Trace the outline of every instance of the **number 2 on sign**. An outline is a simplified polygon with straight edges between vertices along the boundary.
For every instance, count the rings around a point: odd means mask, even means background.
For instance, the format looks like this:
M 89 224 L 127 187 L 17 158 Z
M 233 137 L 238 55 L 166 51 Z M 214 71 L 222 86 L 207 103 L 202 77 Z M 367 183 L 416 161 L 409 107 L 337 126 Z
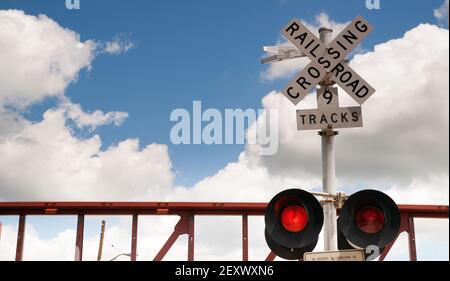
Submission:
M 366 260 L 371 261 L 369 260 L 373 260 L 380 255 L 380 250 L 378 246 L 374 245 L 370 245 L 366 248 L 365 253 L 369 255 L 370 256 L 367 256 Z

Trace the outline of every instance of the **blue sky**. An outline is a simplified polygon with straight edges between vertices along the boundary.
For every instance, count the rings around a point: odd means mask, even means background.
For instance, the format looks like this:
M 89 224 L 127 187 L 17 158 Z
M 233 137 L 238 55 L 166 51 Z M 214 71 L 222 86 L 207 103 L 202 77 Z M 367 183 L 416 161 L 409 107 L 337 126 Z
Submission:
M 244 149 L 244 145 L 173 145 L 170 141 L 170 130 L 174 123 L 169 120 L 170 113 L 177 108 L 185 108 L 191 111 L 193 100 L 201 100 L 203 106 L 223 110 L 229 108 L 261 108 L 261 98 L 273 90 L 281 90 L 289 78 L 282 78 L 271 81 L 261 80 L 261 72 L 268 67 L 260 64 L 263 54 L 262 45 L 275 45 L 281 38 L 280 29 L 294 16 L 313 23 L 317 14 L 324 12 L 335 22 L 348 22 L 359 14 L 372 23 L 375 29 L 361 46 L 366 50 L 370 50 L 377 44 L 401 37 L 407 31 L 421 23 L 437 23 L 432 11 L 441 5 L 444 0 L 411 1 L 403 0 L 393 1 L 381 0 L 381 10 L 367 10 L 364 0 L 349 0 L 345 1 L 321 0 L 296 1 L 292 0 L 231 0 L 227 1 L 187 0 L 170 1 L 148 0 L 119 1 L 115 0 L 81 0 L 81 10 L 68 10 L 65 6 L 65 0 L 1 0 L 0 9 L 20 9 L 31 15 L 45 14 L 61 26 L 79 33 L 82 41 L 93 39 L 106 42 L 117 37 L 123 38 L 133 43 L 134 47 L 126 53 L 115 56 L 98 56 L 93 62 L 91 70 L 81 72 L 76 83 L 70 85 L 66 93 L 72 102 L 81 104 L 84 110 L 90 112 L 100 108 L 103 112 L 116 111 L 125 111 L 130 115 L 121 126 L 103 126 L 94 132 L 101 136 L 103 149 L 128 138 L 139 138 L 141 148 L 155 142 L 168 145 L 170 158 L 176 174 L 175 185 L 191 186 L 205 177 L 213 175 L 227 164 L 237 160 L 239 155 Z M 38 222 L 36 228 L 44 240 L 69 227 L 75 228 L 76 221 L 74 217 L 53 219 L 29 218 L 28 223 Z M 56 99 L 48 99 L 29 108 L 24 115 L 32 121 L 42 120 L 42 113 L 57 103 Z M 100 219 L 93 218 L 86 226 L 86 236 L 97 234 Z M 15 222 L 16 218 L 2 218 L 5 223 Z M 113 224 L 119 219 L 109 219 Z
M 73 102 L 81 104 L 86 111 L 100 109 L 104 112 L 118 110 L 131 114 L 121 127 L 107 126 L 98 129 L 105 147 L 131 137 L 139 138 L 141 147 L 151 143 L 168 144 L 173 167 L 178 173 L 174 183 L 189 186 L 206 176 L 212 175 L 230 162 L 236 161 L 244 145 L 171 145 L 169 135 L 170 129 L 174 123 L 169 120 L 170 112 L 177 107 L 192 109 L 192 100 L 201 100 L 204 107 L 212 107 L 222 110 L 226 108 L 260 108 L 261 98 L 271 90 L 280 90 L 287 80 L 281 79 L 272 82 L 260 80 L 260 72 L 267 67 L 260 64 L 260 59 L 263 55 L 261 46 L 276 44 L 281 37 L 280 29 L 291 17 L 298 17 L 313 23 L 315 15 L 326 11 L 334 21 L 345 22 L 360 14 L 377 28 L 363 43 L 363 48 L 370 50 L 375 44 L 401 36 L 406 31 L 423 22 L 436 23 L 432 11 L 442 4 L 442 0 L 424 1 L 381 1 L 381 10 L 367 10 L 363 0 L 345 1 L 345 5 L 337 1 L 310 1 L 278 0 L 256 1 L 103 1 L 97 0 L 81 1 L 81 10 L 66 10 L 64 0 L 40 1 L 19 1 L 1 0 L 0 9 L 22 9 L 28 14 L 45 14 L 61 25 L 79 33 L 82 40 L 93 39 L 106 41 L 119 35 L 131 41 L 135 47 L 128 52 L 119 56 L 99 56 L 93 63 L 93 68 L 90 72 L 83 71 L 77 82 L 68 88 L 67 94 Z M 33 120 L 40 120 L 42 114 L 54 101 L 48 100 L 31 108 L 27 115 Z

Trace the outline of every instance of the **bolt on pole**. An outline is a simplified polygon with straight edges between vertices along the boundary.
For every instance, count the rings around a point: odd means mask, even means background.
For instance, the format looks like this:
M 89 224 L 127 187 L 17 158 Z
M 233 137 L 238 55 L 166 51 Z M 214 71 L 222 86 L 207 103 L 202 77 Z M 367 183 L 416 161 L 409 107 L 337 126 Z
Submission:
M 335 164 L 334 141 L 334 137 L 338 133 L 330 128 L 319 132 L 322 144 L 322 166 L 323 188 L 323 193 L 336 194 L 335 179 Z M 323 204 L 324 220 L 324 251 L 333 251 L 337 250 L 337 221 L 336 208 L 333 200 L 324 200 Z M 327 46 L 331 42 L 332 36 L 332 29 L 324 27 L 319 29 L 320 40 Z M 329 85 L 320 84 L 320 87 L 328 87 Z

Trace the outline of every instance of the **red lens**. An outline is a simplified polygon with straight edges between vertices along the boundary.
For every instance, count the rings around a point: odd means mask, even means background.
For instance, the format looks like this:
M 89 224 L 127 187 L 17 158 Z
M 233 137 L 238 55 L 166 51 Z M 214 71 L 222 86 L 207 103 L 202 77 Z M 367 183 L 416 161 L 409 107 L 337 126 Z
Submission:
M 366 233 L 371 234 L 377 233 L 383 229 L 385 223 L 385 219 L 384 214 L 379 208 L 372 206 L 364 207 L 357 211 L 355 220 L 357 225 L 360 230 Z
M 306 227 L 308 220 L 308 216 L 306 211 L 302 206 L 296 205 L 291 205 L 283 209 L 281 216 L 281 223 L 284 228 L 288 231 L 293 232 L 298 232 L 302 231 Z

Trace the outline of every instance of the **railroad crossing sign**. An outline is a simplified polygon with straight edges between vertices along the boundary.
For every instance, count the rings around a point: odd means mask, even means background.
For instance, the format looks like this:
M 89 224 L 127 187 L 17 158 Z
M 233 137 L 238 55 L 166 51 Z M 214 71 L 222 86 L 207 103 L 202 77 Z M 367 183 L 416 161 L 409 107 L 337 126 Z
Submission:
M 357 102 L 361 105 L 376 91 L 345 62 L 346 57 L 374 28 L 362 17 L 358 16 L 328 45 L 322 42 L 296 18 L 290 21 L 282 30 L 283 35 L 303 54 L 312 60 L 283 90 L 283 95 L 296 105 L 319 83 L 322 87 L 317 93 L 318 109 L 302 110 L 297 110 L 297 124 L 298 130 L 357 127 L 362 127 L 362 120 L 361 107 L 339 107 L 337 89 L 332 86 L 335 82 L 343 89 Z

